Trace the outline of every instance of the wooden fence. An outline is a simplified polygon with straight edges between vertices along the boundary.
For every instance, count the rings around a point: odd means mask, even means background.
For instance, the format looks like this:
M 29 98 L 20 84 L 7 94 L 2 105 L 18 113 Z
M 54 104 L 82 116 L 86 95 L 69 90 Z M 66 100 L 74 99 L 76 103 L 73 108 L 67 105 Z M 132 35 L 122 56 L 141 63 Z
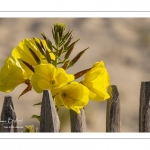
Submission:
M 40 129 L 39 133 L 40 132 L 59 132 L 60 128 L 60 123 L 59 118 L 57 113 L 52 99 L 47 89 L 43 93 L 42 103 L 41 108 Z M 110 94 L 110 98 L 107 100 L 106 121 L 106 132 L 120 132 L 121 127 L 120 124 L 120 104 L 119 93 L 116 86 L 115 85 L 111 85 L 108 89 L 108 93 Z M 150 94 L 150 82 L 141 82 L 140 97 L 140 99 L 139 104 L 140 102 L 139 111 L 139 132 L 149 132 L 149 119 L 150 113 L 149 115 Z M 10 132 L 12 127 L 14 132 L 17 132 L 17 124 L 16 115 L 13 104 L 12 99 L 9 95 L 4 98 L 3 109 L 2 107 L 1 117 L 0 128 L 0 132 Z M 70 116 L 71 132 L 86 132 L 86 117 L 84 108 L 80 110 L 82 111 L 79 115 L 74 112 L 74 111 L 70 110 Z

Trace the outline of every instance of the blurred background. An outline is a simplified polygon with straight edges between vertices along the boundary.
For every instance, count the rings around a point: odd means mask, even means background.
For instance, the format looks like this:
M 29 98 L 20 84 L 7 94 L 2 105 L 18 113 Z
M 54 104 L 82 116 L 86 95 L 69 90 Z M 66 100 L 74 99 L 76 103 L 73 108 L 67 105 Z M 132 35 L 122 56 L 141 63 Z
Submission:
M 52 40 L 51 28 L 55 22 L 63 22 L 67 24 L 67 29 L 73 29 L 74 39 L 75 40 L 79 38 L 81 39 L 76 45 L 70 57 L 72 57 L 85 48 L 90 47 L 73 68 L 68 69 L 68 73 L 77 73 L 77 72 L 90 67 L 97 61 L 103 60 L 110 75 L 111 84 L 117 86 L 120 95 L 121 115 L 121 132 L 138 132 L 139 101 L 141 81 L 150 81 L 150 64 L 149 66 L 150 58 L 150 19 L 146 18 L 81 18 L 0 18 L 0 66 L 1 68 L 6 58 L 11 55 L 12 49 L 17 46 L 20 41 L 25 38 L 42 37 L 40 33 L 43 32 Z M 14 105 L 18 120 L 24 119 L 22 126 L 27 125 L 33 125 L 39 128 L 39 120 L 30 118 L 33 114 L 40 115 L 40 106 L 32 106 L 36 103 L 40 102 L 42 99 L 42 94 L 38 94 L 33 90 L 24 95 L 19 100 L 18 97 L 26 87 L 25 83 L 24 85 L 19 85 L 15 90 L 10 93 L 6 93 L 0 92 L 0 113 L 1 113 L 4 97 L 8 95 L 12 96 Z M 87 132 L 105 132 L 106 128 L 106 101 L 102 102 L 96 102 L 91 100 L 86 107 L 87 128 Z M 70 132 L 70 126 L 69 111 L 62 107 L 59 113 L 61 124 L 61 132 Z M 20 132 L 25 130 L 23 129 L 19 129 Z

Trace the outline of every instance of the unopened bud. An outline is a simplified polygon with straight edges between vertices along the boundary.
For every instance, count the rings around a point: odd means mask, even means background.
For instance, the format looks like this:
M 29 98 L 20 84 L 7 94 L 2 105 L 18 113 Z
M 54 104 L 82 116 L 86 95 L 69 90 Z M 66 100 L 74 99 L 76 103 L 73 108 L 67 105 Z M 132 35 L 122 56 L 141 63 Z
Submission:
M 65 71 L 68 67 L 70 62 L 70 60 L 66 61 L 65 64 L 60 68 L 63 68 Z
M 66 56 L 65 54 L 65 59 L 69 59 L 68 58 L 70 55 L 74 47 L 74 45 L 81 39 L 79 39 L 74 42 L 69 46 L 68 45 Z
M 75 74 L 74 75 L 75 79 L 76 79 L 82 76 L 90 70 L 92 69 L 90 68 L 83 70 Z
M 69 67 L 72 67 L 79 59 L 84 53 L 88 48 L 86 48 L 86 49 L 78 53 L 71 61 Z
M 63 34 L 63 32 L 64 32 L 66 28 L 66 24 L 62 23 L 55 23 L 54 26 L 54 32 L 57 33 L 58 31 L 59 35 L 60 39 L 61 38 Z

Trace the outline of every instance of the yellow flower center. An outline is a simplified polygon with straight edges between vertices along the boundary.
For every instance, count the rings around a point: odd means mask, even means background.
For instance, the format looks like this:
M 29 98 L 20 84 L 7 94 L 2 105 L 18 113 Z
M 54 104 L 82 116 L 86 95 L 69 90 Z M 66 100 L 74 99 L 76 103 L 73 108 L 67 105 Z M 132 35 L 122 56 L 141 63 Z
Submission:
M 71 97 L 67 94 L 66 93 L 62 93 L 62 96 L 63 100 L 67 105 L 71 107 L 71 105 L 72 107 L 77 100 L 78 102 L 78 100 Z
M 53 78 L 50 82 L 51 85 L 54 85 L 55 84 L 55 80 Z
M 64 92 L 62 95 L 63 98 L 66 98 L 67 96 L 66 92 L 65 94 Z

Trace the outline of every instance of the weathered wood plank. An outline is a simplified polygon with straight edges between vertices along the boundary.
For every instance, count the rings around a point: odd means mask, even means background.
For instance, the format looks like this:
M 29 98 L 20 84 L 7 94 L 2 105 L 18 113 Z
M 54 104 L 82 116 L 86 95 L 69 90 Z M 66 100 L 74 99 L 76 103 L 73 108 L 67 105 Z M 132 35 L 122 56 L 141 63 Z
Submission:
M 2 109 L 0 123 L 0 132 L 10 132 L 11 130 L 11 126 L 13 123 L 14 132 L 17 132 L 17 127 L 16 114 L 14 110 L 13 102 L 11 96 L 5 96 L 4 99 L 3 107 Z
M 70 114 L 71 128 L 71 132 L 85 132 L 86 130 L 86 119 L 85 112 L 84 108 L 80 110 L 82 112 L 79 114 L 78 115 L 75 111 L 71 110 L 70 109 Z
M 107 105 L 106 120 L 106 132 L 120 132 L 120 105 L 119 94 L 116 86 L 114 85 L 110 85 L 108 88 L 108 93 L 110 94 L 110 98 L 107 101 Z
M 42 103 L 41 108 L 40 126 L 40 132 L 59 132 L 60 130 L 60 123 L 57 111 L 56 110 L 53 99 L 50 95 L 49 97 L 49 92 L 48 90 L 44 90 L 43 93 Z
M 150 108 L 150 82 L 141 82 L 140 95 L 140 99 L 139 114 L 139 132 L 148 132 L 150 131 L 150 127 L 149 122 L 150 124 L 149 120 L 150 116 L 149 106 Z

